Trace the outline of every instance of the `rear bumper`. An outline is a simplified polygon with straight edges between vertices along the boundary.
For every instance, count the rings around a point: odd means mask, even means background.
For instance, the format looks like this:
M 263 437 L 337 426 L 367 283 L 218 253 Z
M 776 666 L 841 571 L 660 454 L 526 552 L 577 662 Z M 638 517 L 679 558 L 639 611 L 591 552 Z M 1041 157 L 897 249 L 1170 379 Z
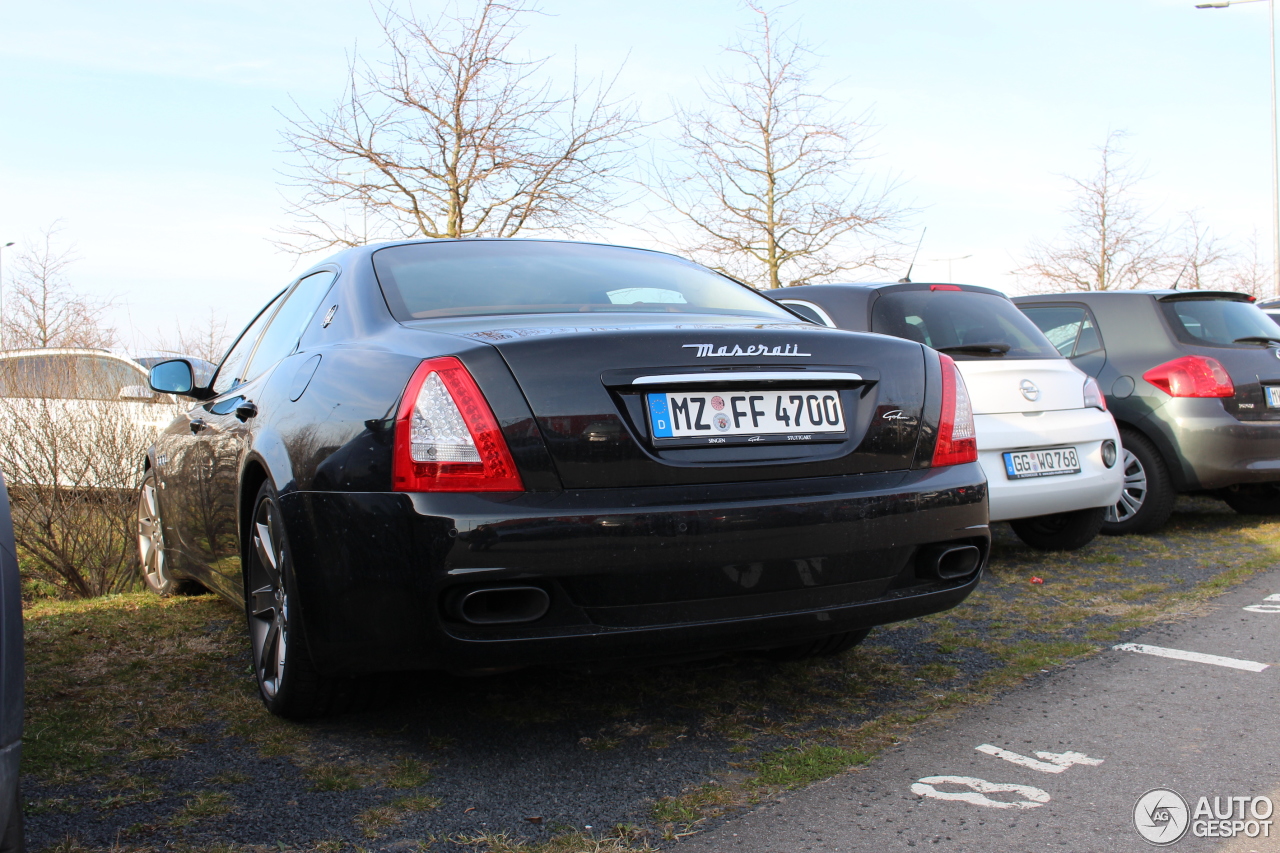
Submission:
M 1119 445 L 1119 434 L 1111 414 L 1089 408 L 1038 413 L 1033 417 L 1018 413 L 974 416 L 980 461 L 988 478 L 991 521 L 1005 521 L 1113 505 L 1118 501 L 1123 484 L 1123 472 L 1119 463 L 1108 469 L 1102 461 L 1102 443 L 1108 439 Z M 1076 448 L 1081 467 L 1080 473 L 1045 477 L 1009 479 L 1003 458 L 1003 452 L 1054 447 L 1071 446 Z
M 1152 437 L 1161 448 L 1179 491 L 1210 490 L 1234 485 L 1280 481 L 1280 421 L 1241 421 L 1226 412 L 1218 399 L 1172 398 L 1137 425 Z
M 980 572 L 952 581 L 928 576 L 920 545 L 948 542 L 977 545 L 983 566 L 989 549 L 986 485 L 979 465 L 971 464 L 938 469 L 757 483 L 508 495 L 299 492 L 280 498 L 296 566 L 299 605 L 316 665 L 331 673 L 428 668 L 458 670 L 698 654 L 782 645 L 944 610 L 961 602 L 976 586 Z M 505 585 L 535 586 L 545 591 L 551 605 L 544 616 L 528 623 L 480 625 L 464 622 L 449 604 L 470 590 Z

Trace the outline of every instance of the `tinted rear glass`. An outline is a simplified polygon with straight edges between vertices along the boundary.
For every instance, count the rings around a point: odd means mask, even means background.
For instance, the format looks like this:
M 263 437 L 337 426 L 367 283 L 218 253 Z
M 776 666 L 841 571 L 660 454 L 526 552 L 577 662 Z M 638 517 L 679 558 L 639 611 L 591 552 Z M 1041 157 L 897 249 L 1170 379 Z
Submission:
M 1261 310 L 1251 303 L 1216 299 L 1179 299 L 1159 302 L 1162 311 L 1176 335 L 1182 342 L 1196 345 L 1231 346 L 1236 339 L 1253 336 L 1277 336 L 1277 326 Z M 1251 346 L 1247 343 L 1236 346 Z
M 1071 306 L 1050 306 L 1046 307 L 1026 307 L 1021 309 L 1044 334 L 1063 356 L 1073 358 L 1101 350 L 1102 344 L 1091 317 L 1084 308 Z
M 600 312 L 633 312 L 687 314 L 732 314 L 795 322 L 795 317 L 755 292 L 701 266 L 661 253 L 599 245 L 530 241 L 449 241 L 391 247 L 373 253 L 375 272 L 393 315 L 399 320 L 476 315 Z
M 873 307 L 872 331 L 916 341 L 938 349 L 963 345 L 1002 344 L 1010 346 L 1004 358 L 1061 358 L 1060 353 L 1041 331 L 1006 298 L 977 291 L 889 291 L 878 298 Z M 966 359 L 990 357 L 951 351 L 951 358 Z

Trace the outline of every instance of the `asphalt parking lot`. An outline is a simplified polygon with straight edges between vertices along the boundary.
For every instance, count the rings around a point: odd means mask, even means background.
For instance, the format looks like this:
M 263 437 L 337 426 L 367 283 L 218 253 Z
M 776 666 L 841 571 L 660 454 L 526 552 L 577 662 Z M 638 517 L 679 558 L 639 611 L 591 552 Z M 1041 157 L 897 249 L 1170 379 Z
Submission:
M 1270 747 L 1280 732 L 1280 571 L 1271 571 L 1248 581 L 1214 602 L 1208 614 L 1150 630 L 1093 658 L 1046 675 L 947 727 L 890 749 L 867 767 L 832 779 L 691 840 L 682 850 L 764 853 L 920 849 L 993 853 L 1052 850 L 1131 851 L 1145 847 L 1142 838 L 1183 851 L 1280 850 L 1280 815 L 1272 814 L 1280 796 L 1280 768 Z
M 484 678 L 400 677 L 379 710 L 301 726 L 266 716 L 255 699 L 238 615 L 213 597 L 159 600 L 136 595 L 83 607 L 49 604 L 28 611 L 30 705 L 24 782 L 30 849 L 143 851 L 163 849 L 394 850 L 624 850 L 727 843 L 730 838 L 791 839 L 798 846 L 757 849 L 870 850 L 858 825 L 893 828 L 883 844 L 951 843 L 951 849 L 999 850 L 990 831 L 1017 849 L 1050 849 L 1033 825 L 1089 826 L 1067 807 L 1093 802 L 1112 831 L 1062 849 L 1139 849 L 1128 815 L 1137 775 L 1117 776 L 1124 768 L 1149 770 L 1150 785 L 1241 796 L 1262 793 L 1242 783 L 1267 753 L 1239 735 L 1242 723 L 1275 694 L 1236 694 L 1234 685 L 1268 684 L 1271 676 L 1110 649 L 1133 641 L 1260 662 L 1280 656 L 1262 639 L 1236 641 L 1223 629 L 1210 644 L 1177 634 L 1241 596 L 1261 596 L 1280 562 L 1280 525 L 1236 515 L 1214 500 L 1182 500 L 1171 527 L 1158 537 L 1106 538 L 1072 555 L 1043 555 L 1024 548 L 1006 529 L 998 532 L 992 567 L 980 591 L 956 611 L 876 631 L 863 648 L 822 662 L 780 664 L 747 657 L 601 673 L 541 669 Z M 912 793 L 911 784 L 931 784 L 940 793 L 981 793 L 965 783 L 919 782 L 940 775 L 1036 788 L 1051 799 L 1032 808 L 994 809 Z M 1061 772 L 1047 773 L 976 747 L 999 749 L 1044 764 L 1037 752 L 1087 755 Z M 1086 715 L 1097 692 L 1081 678 L 1095 669 L 1119 679 L 1114 698 Z M 777 811 L 842 791 L 811 815 Z M 1203 780 L 1176 774 L 1195 745 Z M 1243 610 L 1262 633 L 1280 616 Z M 810 825 L 829 827 L 827 836 L 787 836 Z M 878 797 L 851 787 L 871 779 Z M 1120 687 L 1148 683 L 1134 695 Z

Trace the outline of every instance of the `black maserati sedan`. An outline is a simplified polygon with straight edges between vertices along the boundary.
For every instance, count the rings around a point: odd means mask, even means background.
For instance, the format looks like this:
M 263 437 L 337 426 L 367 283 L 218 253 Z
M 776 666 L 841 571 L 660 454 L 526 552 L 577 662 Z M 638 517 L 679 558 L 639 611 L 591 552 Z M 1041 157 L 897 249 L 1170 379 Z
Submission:
M 538 664 L 616 664 L 754 650 L 791 658 L 836 653 L 859 642 L 872 626 L 952 608 L 976 587 L 989 550 L 987 489 L 977 457 L 967 392 L 951 360 L 913 341 L 821 328 L 727 277 L 677 257 L 653 251 L 559 241 L 471 239 L 390 243 L 349 249 L 309 270 L 269 302 L 231 347 L 206 387 L 181 358 L 153 366 L 151 387 L 194 400 L 149 448 L 138 508 L 143 577 L 162 595 L 194 581 L 245 607 L 261 697 L 272 713 L 294 718 L 341 711 L 361 696 L 366 674 L 411 669 L 481 671 Z

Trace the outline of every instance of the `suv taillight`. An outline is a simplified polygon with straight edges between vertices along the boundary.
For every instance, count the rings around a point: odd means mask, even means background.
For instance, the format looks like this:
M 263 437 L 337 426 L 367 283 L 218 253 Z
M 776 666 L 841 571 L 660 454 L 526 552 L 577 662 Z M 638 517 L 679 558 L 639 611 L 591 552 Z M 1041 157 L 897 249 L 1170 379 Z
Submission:
M 392 472 L 394 491 L 437 492 L 524 491 L 524 487 L 496 418 L 473 378 L 456 357 L 442 357 L 421 362 L 408 383 L 396 418 Z
M 932 467 L 939 467 L 977 461 L 976 433 L 971 404 L 963 378 L 953 360 L 945 354 L 940 354 L 942 378 L 942 403 L 938 434 L 932 461 Z
M 1194 397 L 1198 398 L 1233 397 L 1235 392 L 1231 378 L 1220 362 L 1213 358 L 1195 355 L 1182 357 L 1154 367 L 1142 375 L 1146 381 L 1174 397 Z

